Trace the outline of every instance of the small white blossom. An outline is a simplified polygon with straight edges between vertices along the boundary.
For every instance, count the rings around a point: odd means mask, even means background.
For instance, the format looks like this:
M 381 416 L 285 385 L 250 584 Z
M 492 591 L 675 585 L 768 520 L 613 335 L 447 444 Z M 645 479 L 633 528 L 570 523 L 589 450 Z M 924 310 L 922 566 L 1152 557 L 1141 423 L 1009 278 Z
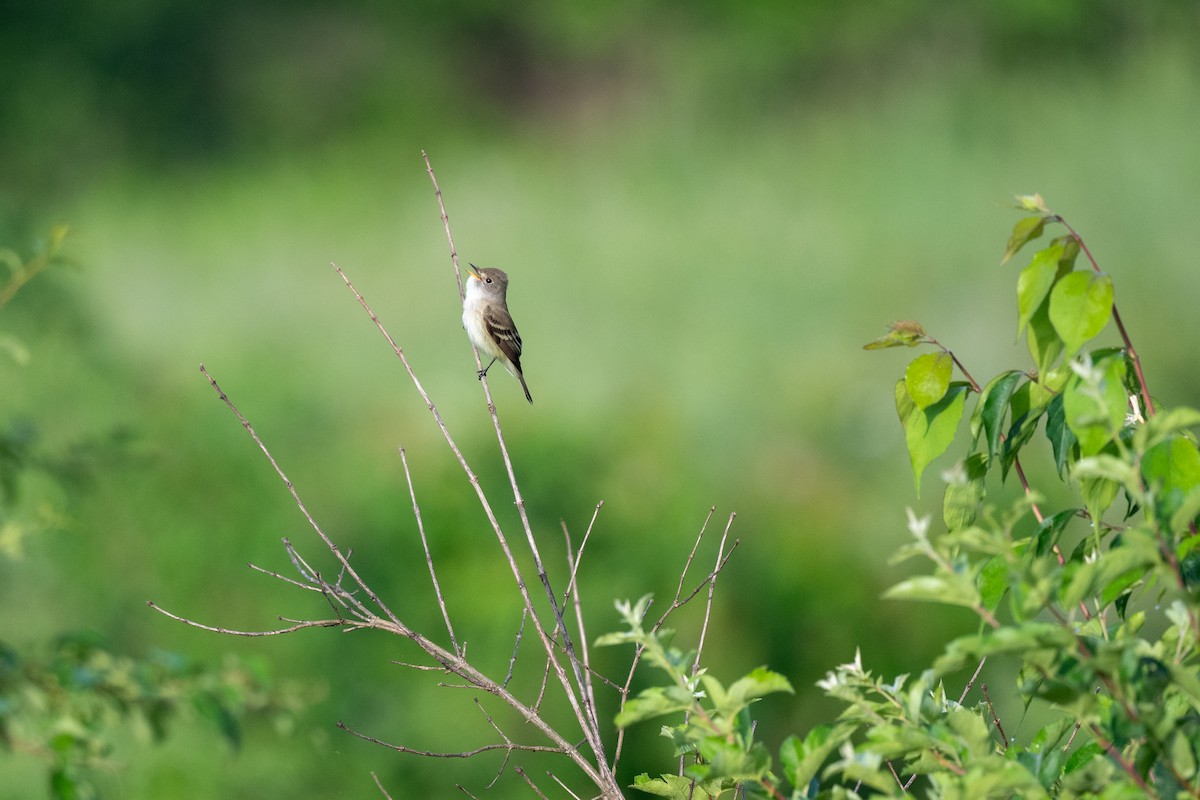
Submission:
M 923 541 L 927 539 L 928 530 L 932 517 L 928 515 L 918 518 L 914 511 L 910 507 L 906 509 L 908 520 L 908 529 L 916 538 Z

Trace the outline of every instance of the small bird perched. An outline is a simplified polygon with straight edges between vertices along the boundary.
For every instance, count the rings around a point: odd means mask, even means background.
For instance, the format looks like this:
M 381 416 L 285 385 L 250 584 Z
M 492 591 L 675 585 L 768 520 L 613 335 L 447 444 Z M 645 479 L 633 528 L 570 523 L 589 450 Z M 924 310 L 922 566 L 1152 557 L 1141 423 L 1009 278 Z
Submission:
M 509 277 L 502 270 L 494 268 L 478 268 L 471 264 L 466 284 L 462 320 L 470 341 L 482 358 L 490 357 L 491 361 L 477 374 L 481 380 L 498 359 L 508 372 L 519 380 L 528 401 L 533 402 L 524 378 L 520 362 L 522 340 L 507 307 L 506 298 Z

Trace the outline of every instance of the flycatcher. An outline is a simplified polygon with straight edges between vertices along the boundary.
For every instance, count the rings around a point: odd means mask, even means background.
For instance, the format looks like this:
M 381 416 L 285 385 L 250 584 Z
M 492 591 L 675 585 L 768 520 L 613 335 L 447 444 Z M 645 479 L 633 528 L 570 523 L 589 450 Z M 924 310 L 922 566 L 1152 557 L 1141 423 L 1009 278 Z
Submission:
M 482 359 L 490 357 L 491 361 L 478 374 L 481 380 L 498 359 L 508 372 L 519 380 L 528 401 L 533 402 L 524 378 L 520 362 L 522 340 L 507 307 L 506 298 L 509 277 L 502 270 L 495 268 L 478 268 L 471 264 L 465 290 L 462 321 L 472 344 Z

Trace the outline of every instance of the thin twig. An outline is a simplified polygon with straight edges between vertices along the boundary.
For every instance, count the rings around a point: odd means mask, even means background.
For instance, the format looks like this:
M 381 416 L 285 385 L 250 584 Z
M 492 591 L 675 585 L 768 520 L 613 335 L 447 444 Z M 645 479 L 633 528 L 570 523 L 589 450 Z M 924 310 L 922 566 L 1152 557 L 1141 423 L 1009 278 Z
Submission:
M 390 795 L 383 786 L 378 777 L 376 773 L 373 770 L 370 774 L 379 790 L 387 800 L 392 800 Z
M 513 649 L 511 654 L 507 673 L 502 683 L 506 687 L 511 680 L 513 675 L 519 647 L 522 640 L 525 626 L 528 615 L 528 610 L 522 607 L 522 616 L 521 621 L 514 643 Z
M 277 572 L 263 568 L 252 563 L 248 563 L 247 566 L 252 569 L 307 591 L 322 592 L 321 588 L 283 575 Z
M 518 766 L 519 767 L 515 767 L 515 772 L 522 777 L 535 793 L 543 800 L 550 800 L 536 785 L 533 781 L 522 768 Z
M 563 748 L 539 745 L 523 745 L 510 742 L 485 745 L 470 750 L 454 752 L 430 751 L 390 743 L 354 730 L 343 722 L 339 721 L 337 727 L 361 739 L 396 751 L 425 757 L 449 759 L 465 759 L 484 753 L 499 750 L 511 751 L 563 753 Z
M 329 550 L 358 585 L 394 625 L 401 626 L 400 621 L 392 612 L 365 583 L 351 566 L 346 556 L 341 550 L 329 537 L 313 517 L 301 499 L 294 485 L 282 470 L 247 418 L 243 416 L 215 380 L 201 363 L 200 370 L 220 398 L 235 415 L 262 451 L 292 496 L 293 500 L 311 526 Z
M 489 724 L 506 743 L 512 744 L 511 738 L 507 736 L 482 705 L 477 698 L 474 698 L 475 705 L 485 717 Z M 505 754 L 500 766 L 499 766 L 495 775 L 486 787 L 487 789 L 491 789 L 500 779 L 511 758 L 512 751 L 510 748 Z
M 440 212 L 440 218 L 443 224 L 449 245 L 451 258 L 455 271 L 458 287 L 460 302 L 464 299 L 465 295 L 458 257 L 440 187 L 428 156 L 426 152 L 422 149 L 421 154 L 426 166 L 426 169 L 434 188 Z
M 596 506 L 578 550 L 572 556 L 572 545 L 568 529 L 563 521 L 563 531 L 566 542 L 566 550 L 570 577 L 564 601 L 564 607 L 570 598 L 573 602 L 579 638 L 579 649 L 582 662 L 583 690 L 588 699 L 588 707 L 596 709 L 594 686 L 591 679 L 592 674 L 588 642 L 583 615 L 581 595 L 577 582 L 577 573 L 583 552 L 589 539 L 603 503 L 599 502 Z
M 461 656 L 460 648 L 449 616 L 445 600 L 435 570 L 423 523 L 423 519 L 418 502 L 415 495 L 415 490 L 407 460 L 405 451 L 402 446 L 399 450 L 405 476 L 413 506 L 413 511 L 432 584 L 454 652 Z
M 578 794 L 573 791 L 561 780 L 552 772 L 547 772 L 547 775 L 575 800 L 581 800 Z
M 716 574 L 714 570 L 713 576 L 708 585 L 708 591 L 702 625 L 698 640 L 695 659 L 691 670 L 694 677 L 699 671 L 701 653 L 703 649 L 710 620 L 716 581 Z M 730 529 L 736 517 L 736 511 L 729 516 L 718 547 L 715 570 L 721 566 L 723 558 L 725 544 L 728 538 Z
M 207 625 L 175 614 L 164 609 L 151 601 L 146 601 L 149 607 L 170 618 L 190 626 L 216 633 L 247 637 L 274 636 L 314 627 L 365 627 L 357 623 L 342 619 L 301 621 L 287 628 L 262 631 L 242 631 Z
M 988 690 L 988 686 L 986 682 L 981 685 L 981 690 L 995 726 L 1001 738 L 1002 750 L 1008 750 L 1008 739 L 992 703 Z
M 975 681 L 978 677 L 987 661 L 987 657 L 985 655 L 981 660 L 975 671 L 965 686 L 959 699 L 957 704 L 962 705 L 967 695 L 970 691 Z

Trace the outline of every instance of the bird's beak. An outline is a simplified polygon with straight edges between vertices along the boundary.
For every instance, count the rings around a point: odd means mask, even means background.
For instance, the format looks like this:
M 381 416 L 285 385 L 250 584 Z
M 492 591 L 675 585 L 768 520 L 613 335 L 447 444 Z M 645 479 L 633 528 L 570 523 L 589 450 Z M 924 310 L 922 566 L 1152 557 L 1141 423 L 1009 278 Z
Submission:
M 480 275 L 476 266 L 472 264 L 468 264 L 470 274 L 478 280 L 482 280 Z

